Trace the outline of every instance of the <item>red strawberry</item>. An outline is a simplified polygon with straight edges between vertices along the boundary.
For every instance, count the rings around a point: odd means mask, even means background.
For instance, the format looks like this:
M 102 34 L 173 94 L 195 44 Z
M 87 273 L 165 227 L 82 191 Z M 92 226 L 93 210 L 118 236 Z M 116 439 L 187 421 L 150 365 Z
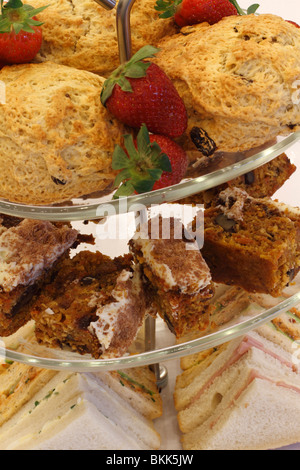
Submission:
M 183 149 L 176 143 L 167 137 L 165 136 L 151 134 L 150 139 L 151 143 L 156 142 L 164 153 L 169 157 L 170 162 L 172 170 L 171 172 L 165 171 L 162 174 L 159 180 L 154 183 L 152 190 L 155 190 L 163 188 L 179 183 L 183 178 L 186 173 L 188 166 L 188 160 L 187 155 Z
M 299 24 L 298 24 L 295 22 L 290 20 L 286 20 L 286 21 L 295 26 L 298 28 L 300 28 Z
M 131 127 L 138 128 L 145 123 L 151 133 L 166 135 L 170 137 L 177 137 L 183 134 L 187 126 L 187 115 L 184 103 L 178 93 L 173 84 L 162 69 L 153 63 L 144 61 L 145 58 L 153 56 L 159 50 L 150 46 L 145 46 L 132 57 L 127 63 L 123 64 L 105 81 L 101 94 L 101 102 L 117 119 Z
M 37 55 L 42 43 L 42 32 L 41 27 L 42 23 L 38 21 L 35 15 L 45 9 L 46 7 L 35 9 L 29 5 L 25 5 L 19 0 L 9 0 L 4 6 L 1 0 L 0 31 L 0 63 L 5 64 L 16 64 L 29 62 Z
M 239 6 L 236 0 L 157 0 L 155 10 L 163 12 L 159 16 L 162 18 L 166 18 L 174 16 L 174 19 L 178 26 L 183 27 L 183 26 L 207 22 L 212 25 L 220 21 L 223 17 L 235 15 L 244 15 L 246 14 Z M 259 5 L 255 4 L 248 8 L 247 14 L 254 13 Z
M 125 151 L 117 144 L 112 159 L 112 168 L 120 171 L 115 180 L 115 187 L 120 187 L 113 197 L 128 196 L 134 193 L 142 193 L 162 188 L 179 183 L 185 175 L 188 165 L 188 158 L 185 152 L 180 146 L 167 136 L 157 135 L 149 135 L 146 125 L 142 125 L 137 136 L 136 142 L 134 142 L 132 135 L 125 135 L 124 138 Z

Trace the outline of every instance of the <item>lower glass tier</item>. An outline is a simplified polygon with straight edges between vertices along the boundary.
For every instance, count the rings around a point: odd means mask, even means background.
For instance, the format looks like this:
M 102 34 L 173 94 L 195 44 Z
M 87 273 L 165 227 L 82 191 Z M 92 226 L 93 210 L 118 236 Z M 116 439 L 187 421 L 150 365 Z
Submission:
M 9 338 L 3 338 L 0 342 L 0 353 L 2 362 L 15 361 L 50 369 L 61 370 L 67 369 L 80 372 L 102 370 L 114 370 L 153 364 L 193 354 L 216 346 L 248 332 L 270 321 L 279 315 L 288 311 L 300 303 L 300 275 L 286 290 L 283 296 L 276 299 L 266 295 L 254 294 L 249 294 L 241 289 L 233 287 L 218 286 L 214 300 L 217 307 L 216 312 L 211 319 L 212 326 L 207 331 L 197 334 L 192 334 L 178 341 L 160 318 L 154 319 L 150 317 L 146 320 L 128 354 L 122 358 L 94 359 L 88 355 L 83 356 L 65 349 L 49 349 L 37 343 L 34 336 L 34 322 L 29 323 Z M 152 341 L 156 343 L 154 348 L 149 350 L 148 344 Z

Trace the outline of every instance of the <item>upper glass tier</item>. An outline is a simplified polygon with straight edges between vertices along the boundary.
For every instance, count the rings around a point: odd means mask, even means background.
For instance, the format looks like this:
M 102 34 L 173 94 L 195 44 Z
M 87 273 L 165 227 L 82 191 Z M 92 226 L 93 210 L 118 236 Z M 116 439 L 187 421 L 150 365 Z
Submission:
M 143 207 L 176 201 L 198 193 L 202 191 L 210 189 L 251 171 L 272 160 L 288 149 L 300 140 L 300 130 L 284 138 L 278 138 L 276 143 L 267 143 L 264 148 L 254 149 L 244 153 L 221 154 L 216 153 L 213 159 L 207 159 L 206 163 L 201 165 L 191 164 L 187 176 L 181 183 L 163 189 L 119 199 L 113 199 L 113 192 L 106 194 L 93 194 L 71 200 L 64 203 L 51 205 L 26 205 L 12 202 L 0 198 L 0 213 L 25 218 L 55 221 L 73 221 L 98 219 L 107 215 L 138 211 Z

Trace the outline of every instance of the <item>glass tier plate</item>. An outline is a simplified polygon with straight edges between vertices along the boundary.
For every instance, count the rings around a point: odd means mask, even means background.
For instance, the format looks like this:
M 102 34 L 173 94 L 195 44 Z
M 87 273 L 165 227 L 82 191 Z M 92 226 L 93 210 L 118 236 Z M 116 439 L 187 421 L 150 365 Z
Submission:
M 250 294 L 234 287 L 218 286 L 213 301 L 217 306 L 216 312 L 212 318 L 212 325 L 210 329 L 203 332 L 185 337 L 178 341 L 168 328 L 165 322 L 159 317 L 155 320 L 150 317 L 146 320 L 131 348 L 126 355 L 120 358 L 108 358 L 94 359 L 88 355 L 80 355 L 66 349 L 50 349 L 38 344 L 35 340 L 33 332 L 34 326 L 33 322 L 26 325 L 15 334 L 7 338 L 0 338 L 0 358 L 4 361 L 16 361 L 47 368 L 59 370 L 67 369 L 81 371 L 122 369 L 126 368 L 159 363 L 193 354 L 215 346 L 241 335 L 270 321 L 274 318 L 300 304 L 300 273 L 280 298 L 274 298 L 266 295 Z M 98 250 L 107 255 L 113 257 L 121 255 L 128 252 L 128 241 L 134 233 L 136 225 L 136 220 L 134 211 L 105 218 L 97 223 L 82 221 L 73 221 L 72 225 L 84 235 L 93 235 L 96 241 L 94 245 L 83 243 L 75 251 L 86 249 L 93 251 Z M 273 197 L 292 206 L 299 206 L 299 191 L 300 167 Z M 300 144 L 295 144 L 287 153 L 291 161 L 297 166 Z M 156 207 L 159 211 L 166 207 L 172 208 L 176 215 L 176 207 L 180 209 L 183 205 L 177 204 L 163 204 Z M 122 236 L 114 238 L 110 230 L 114 223 L 118 224 L 118 229 Z
M 235 288 L 229 288 L 219 285 L 214 302 L 218 303 L 222 296 L 232 296 L 232 301 L 222 309 L 212 316 L 212 322 L 217 322 L 226 317 L 233 317 L 224 323 L 198 334 L 192 334 L 178 341 L 160 318 L 154 319 L 150 317 L 146 320 L 135 341 L 132 345 L 127 355 L 119 358 L 110 358 L 94 359 L 88 355 L 82 356 L 66 349 L 50 349 L 37 343 L 34 337 L 34 323 L 30 322 L 11 337 L 0 339 L 0 359 L 2 363 L 14 361 L 49 369 L 62 370 L 66 369 L 81 372 L 103 370 L 114 370 L 154 364 L 189 355 L 214 347 L 244 334 L 270 321 L 274 318 L 300 304 L 300 276 L 297 277 L 293 284 L 287 289 L 282 297 L 275 299 L 266 295 L 250 295 L 240 290 L 237 293 Z M 155 344 L 153 348 L 148 348 L 148 342 L 151 337 L 151 330 L 155 332 Z
M 249 172 L 270 161 L 296 144 L 300 138 L 300 132 L 295 132 L 284 138 L 280 137 L 274 142 L 269 142 L 263 147 L 242 153 L 217 153 L 212 157 L 203 157 L 198 160 L 199 153 L 195 150 L 195 159 L 191 158 L 191 163 L 186 178 L 178 184 L 167 188 L 119 199 L 113 199 L 113 191 L 99 194 L 95 193 L 58 204 L 48 205 L 26 205 L 12 202 L 4 199 L 0 199 L 0 213 L 18 217 L 57 221 L 74 221 L 98 219 L 107 214 L 120 214 L 140 210 L 141 206 L 149 207 L 153 205 L 176 201 L 224 183 Z

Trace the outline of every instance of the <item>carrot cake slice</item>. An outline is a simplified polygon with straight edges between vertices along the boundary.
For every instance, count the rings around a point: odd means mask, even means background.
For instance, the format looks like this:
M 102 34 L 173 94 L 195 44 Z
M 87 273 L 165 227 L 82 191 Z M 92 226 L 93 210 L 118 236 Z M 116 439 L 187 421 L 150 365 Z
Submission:
M 283 185 L 293 174 L 296 170 L 296 166 L 290 161 L 286 154 L 282 154 L 267 163 L 230 181 L 211 189 L 207 190 L 180 200 L 178 203 L 185 204 L 203 204 L 207 208 L 214 204 L 218 198 L 219 193 L 229 187 L 237 187 L 246 191 L 251 196 L 257 198 L 271 197 L 276 191 L 280 189 Z
M 249 292 L 257 292 L 270 294 L 275 297 L 281 296 L 283 289 L 294 279 L 300 268 L 300 210 L 267 198 L 256 199 L 248 195 L 245 191 L 238 188 L 228 188 L 219 194 L 218 204 L 205 211 L 203 255 L 211 271 L 213 280 L 220 283 L 239 286 Z
M 38 293 L 54 265 L 69 249 L 75 243 L 77 236 L 77 231 L 66 225 L 57 226 L 47 221 L 38 221 L 26 219 L 22 220 L 1 215 L 2 223 L 0 227 L 0 336 L 9 336 L 30 320 L 30 304 L 33 300 L 34 296 Z
M 208 267 L 201 254 L 196 241 L 184 238 L 184 227 L 180 222 L 172 218 L 168 219 L 161 218 L 159 222 L 160 226 L 160 232 L 163 223 L 170 227 L 169 238 L 163 238 L 161 232 L 157 238 L 151 237 L 151 225 L 154 220 L 149 220 L 148 232 L 139 231 L 128 243 L 137 263 L 141 265 L 145 281 L 145 288 L 150 294 L 158 313 L 164 320 L 172 332 L 178 337 L 192 329 L 202 330 L 208 327 L 210 311 L 210 300 L 214 293 L 214 287 Z M 178 232 L 176 228 L 177 222 L 180 224 Z M 183 235 L 178 239 L 179 232 Z
M 81 251 L 71 259 L 63 260 L 51 282 L 45 287 L 32 308 L 31 314 L 36 323 L 35 332 L 38 342 L 52 348 L 58 348 L 67 347 L 80 354 L 90 354 L 95 358 L 104 357 L 121 356 L 126 352 L 133 341 L 143 321 L 145 312 L 145 301 L 139 268 L 134 266 L 130 255 L 125 255 L 113 259 L 98 252 Z

